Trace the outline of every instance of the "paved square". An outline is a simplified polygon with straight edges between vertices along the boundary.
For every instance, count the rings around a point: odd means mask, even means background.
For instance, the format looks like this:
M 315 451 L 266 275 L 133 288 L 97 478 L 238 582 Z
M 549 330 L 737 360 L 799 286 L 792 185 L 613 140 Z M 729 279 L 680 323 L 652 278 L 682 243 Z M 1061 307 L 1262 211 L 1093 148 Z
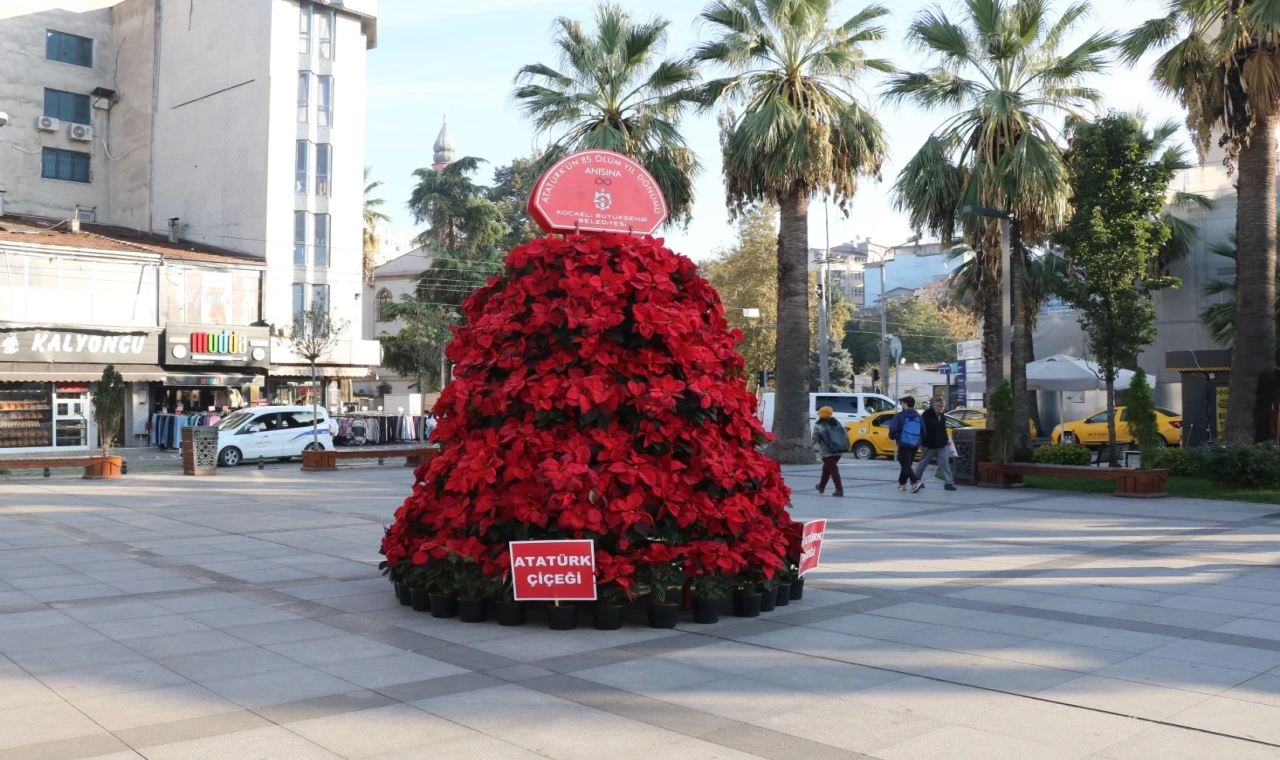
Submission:
M 939 480 L 915 495 L 896 491 L 892 464 L 845 463 L 846 498 L 816 495 L 817 467 L 787 468 L 797 517 L 829 519 L 822 567 L 809 576 L 804 599 L 750 621 L 724 615 L 718 625 L 696 626 L 686 612 L 676 630 L 649 630 L 639 610 L 620 632 L 595 631 L 585 613 L 576 632 L 550 632 L 538 611 L 520 629 L 435 619 L 399 605 L 376 569 L 381 531 L 409 489 L 411 474 L 403 468 L 366 466 L 310 475 L 291 469 L 221 471 L 207 480 L 151 472 L 114 481 L 0 479 L 0 760 L 15 758 L 466 758 L 684 758 L 1077 759 L 1280 758 L 1280 512 L 1273 506 L 1190 500 L 1128 501 L 1105 496 L 1024 490 L 942 489 Z

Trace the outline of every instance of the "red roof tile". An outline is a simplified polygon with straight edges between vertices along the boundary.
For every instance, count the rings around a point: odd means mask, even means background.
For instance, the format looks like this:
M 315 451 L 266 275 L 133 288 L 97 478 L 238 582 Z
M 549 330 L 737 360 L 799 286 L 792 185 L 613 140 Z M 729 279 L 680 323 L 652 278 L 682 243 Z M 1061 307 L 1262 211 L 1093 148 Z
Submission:
M 186 241 L 170 242 L 165 237 L 126 228 L 92 223 L 81 223 L 81 232 L 70 232 L 68 221 L 26 216 L 6 215 L 0 218 L 0 240 L 30 244 L 124 252 L 157 254 L 167 259 L 221 263 L 233 263 L 252 266 L 265 266 L 264 259 L 249 254 Z

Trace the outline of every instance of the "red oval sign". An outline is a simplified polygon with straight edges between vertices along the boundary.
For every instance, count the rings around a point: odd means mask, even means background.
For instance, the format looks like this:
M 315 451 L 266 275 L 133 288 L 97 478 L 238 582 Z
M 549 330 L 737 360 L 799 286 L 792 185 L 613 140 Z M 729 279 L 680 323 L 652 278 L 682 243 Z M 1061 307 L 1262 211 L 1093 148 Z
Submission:
M 599 231 L 644 234 L 654 234 L 667 218 L 668 211 L 665 199 L 656 181 L 642 165 L 626 155 L 610 151 L 591 149 L 569 154 L 555 164 L 540 177 L 529 198 L 528 209 L 532 218 L 546 232 Z

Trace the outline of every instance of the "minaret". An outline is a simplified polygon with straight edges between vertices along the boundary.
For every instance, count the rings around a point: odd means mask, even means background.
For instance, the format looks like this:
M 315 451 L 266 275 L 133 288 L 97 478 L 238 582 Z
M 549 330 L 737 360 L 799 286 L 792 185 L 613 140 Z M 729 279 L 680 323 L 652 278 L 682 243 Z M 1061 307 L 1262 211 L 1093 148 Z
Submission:
M 444 117 L 444 122 L 433 146 L 434 154 L 434 162 L 432 168 L 436 171 L 441 171 L 455 160 L 455 151 L 453 142 L 447 126 L 447 113 Z

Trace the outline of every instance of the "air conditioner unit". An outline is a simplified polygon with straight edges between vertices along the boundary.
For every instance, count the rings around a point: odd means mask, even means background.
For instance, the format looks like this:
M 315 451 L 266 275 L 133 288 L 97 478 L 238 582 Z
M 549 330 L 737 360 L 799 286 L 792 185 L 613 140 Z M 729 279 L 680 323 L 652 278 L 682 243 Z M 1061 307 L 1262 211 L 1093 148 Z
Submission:
M 39 131 L 50 132 L 55 132 L 59 130 L 61 126 L 60 120 L 52 117 L 42 116 L 37 118 L 37 128 Z
M 92 126 L 80 124 L 71 124 L 68 129 L 68 137 L 73 141 L 92 142 L 94 135 Z

